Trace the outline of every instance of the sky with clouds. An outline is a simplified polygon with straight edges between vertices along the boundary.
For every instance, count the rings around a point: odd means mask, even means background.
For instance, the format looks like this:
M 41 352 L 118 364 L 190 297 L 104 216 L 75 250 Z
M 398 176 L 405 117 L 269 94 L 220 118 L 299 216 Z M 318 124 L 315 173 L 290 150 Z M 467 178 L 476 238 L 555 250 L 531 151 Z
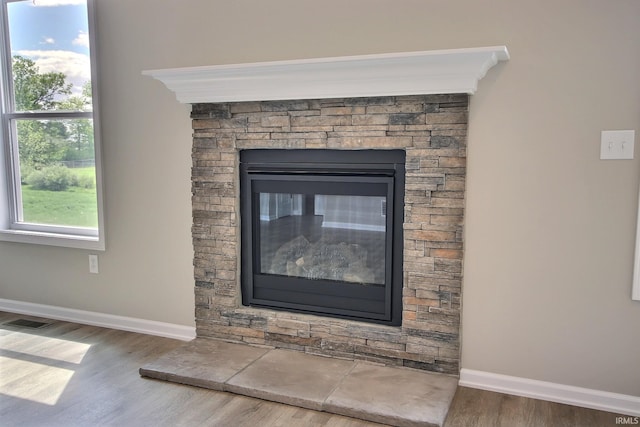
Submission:
M 11 51 L 12 55 L 20 55 L 33 60 L 39 68 L 40 72 L 63 72 L 67 77 L 67 82 L 73 84 L 74 95 L 80 93 L 83 84 L 90 80 L 89 42 L 87 20 L 86 0 L 27 0 L 7 3 L 8 11 Z

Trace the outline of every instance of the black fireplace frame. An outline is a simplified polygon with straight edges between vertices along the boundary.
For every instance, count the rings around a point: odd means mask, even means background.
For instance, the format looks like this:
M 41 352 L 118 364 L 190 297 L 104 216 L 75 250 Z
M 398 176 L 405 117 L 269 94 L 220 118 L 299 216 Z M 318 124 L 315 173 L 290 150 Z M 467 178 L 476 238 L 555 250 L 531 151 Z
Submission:
M 406 155 L 404 150 L 317 150 L 252 149 L 240 151 L 241 275 L 242 305 L 329 316 L 397 326 L 401 324 L 402 317 L 403 257 L 403 231 L 405 164 Z M 260 261 L 257 246 L 260 238 L 259 197 L 260 192 L 273 192 L 303 194 L 310 189 L 316 194 L 343 195 L 369 195 L 386 196 L 386 215 L 385 282 L 383 286 L 365 286 L 361 284 L 312 279 L 260 273 Z

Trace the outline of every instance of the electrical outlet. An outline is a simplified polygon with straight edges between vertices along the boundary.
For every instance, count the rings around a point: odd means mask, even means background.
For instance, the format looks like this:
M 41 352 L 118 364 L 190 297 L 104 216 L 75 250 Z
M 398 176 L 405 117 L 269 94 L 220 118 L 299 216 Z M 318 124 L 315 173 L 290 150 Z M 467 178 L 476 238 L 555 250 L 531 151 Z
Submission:
M 93 254 L 89 254 L 89 269 L 90 273 L 97 274 L 99 273 L 98 260 L 98 255 Z
M 634 144 L 635 130 L 619 130 L 617 131 L 602 131 L 601 136 L 601 150 L 600 159 L 610 160 L 613 159 L 634 159 Z

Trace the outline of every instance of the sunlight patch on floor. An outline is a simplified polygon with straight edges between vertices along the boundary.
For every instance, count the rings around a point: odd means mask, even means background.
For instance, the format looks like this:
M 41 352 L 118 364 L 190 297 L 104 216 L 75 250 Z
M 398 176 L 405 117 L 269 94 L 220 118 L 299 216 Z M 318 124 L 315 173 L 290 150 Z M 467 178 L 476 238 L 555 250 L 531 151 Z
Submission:
M 44 364 L 25 361 L 14 358 L 0 356 L 0 393 L 9 396 L 32 401 L 49 405 L 55 405 L 65 389 L 74 374 L 73 370 L 56 367 L 48 366 Z
M 11 332 L 10 334 L 0 337 L 0 350 L 6 350 L 48 359 L 64 362 L 77 364 L 81 363 L 91 345 L 72 341 L 46 337 L 42 336 L 19 332 Z
M 80 364 L 91 347 L 91 344 L 80 343 L 75 341 L 52 338 L 21 332 L 12 331 L 8 333 L 0 334 L 0 394 L 12 397 L 50 405 L 55 405 L 65 390 L 75 371 L 75 366 Z

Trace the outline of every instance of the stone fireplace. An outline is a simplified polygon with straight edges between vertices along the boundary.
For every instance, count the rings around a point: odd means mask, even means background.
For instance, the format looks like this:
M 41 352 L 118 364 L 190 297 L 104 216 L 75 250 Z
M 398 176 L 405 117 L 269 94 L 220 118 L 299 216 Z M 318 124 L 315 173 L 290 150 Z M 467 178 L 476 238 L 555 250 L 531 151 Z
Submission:
M 505 48 L 483 48 L 475 50 L 429 52 L 422 56 L 415 54 L 280 63 L 254 64 L 233 71 L 228 66 L 147 72 L 165 83 L 192 105 L 193 143 L 192 193 L 196 331 L 198 336 L 296 350 L 327 356 L 364 360 L 457 375 L 459 370 L 466 150 L 469 97 L 480 77 L 499 60 L 508 58 Z M 400 276 L 401 288 L 393 301 L 399 305 L 398 322 L 386 324 L 365 323 L 356 317 L 337 318 L 303 310 L 288 311 L 259 305 L 243 305 L 241 287 L 243 246 L 248 244 L 241 232 L 240 185 L 240 155 L 248 150 L 307 150 L 309 160 L 327 151 L 349 153 L 366 150 L 380 153 L 401 151 L 404 155 L 405 180 L 403 194 Z M 451 69 L 469 68 L 474 87 L 460 85 L 460 73 Z M 411 87 L 413 81 L 430 82 L 430 86 Z M 289 262 L 305 263 L 302 256 Z M 443 75 L 442 57 L 448 71 Z
M 195 256 L 196 298 L 197 335 L 300 350 L 334 356 L 363 358 L 389 364 L 398 364 L 449 373 L 457 373 L 459 348 L 459 317 L 462 271 L 466 138 L 468 95 L 439 95 L 212 104 L 193 105 L 193 236 Z M 239 154 L 246 149 L 366 150 L 401 149 L 406 153 L 406 178 L 404 200 L 404 218 L 402 312 L 402 325 L 397 327 L 382 326 L 297 313 L 242 306 L 239 285 L 241 243 L 239 225 Z

